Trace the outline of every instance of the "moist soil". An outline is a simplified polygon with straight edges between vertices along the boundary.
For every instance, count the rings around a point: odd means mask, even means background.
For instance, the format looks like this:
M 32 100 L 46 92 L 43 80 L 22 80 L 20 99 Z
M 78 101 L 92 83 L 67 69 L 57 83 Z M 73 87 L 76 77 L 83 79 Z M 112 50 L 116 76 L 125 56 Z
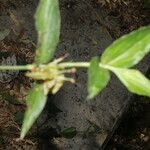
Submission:
M 26 108 L 25 99 L 28 91 L 34 82 L 24 76 L 25 72 L 13 72 L 9 71 L 1 73 L 0 82 L 0 149 L 13 150 L 38 150 L 56 150 L 96 150 L 100 149 L 113 150 L 150 150 L 150 99 L 130 94 L 119 82 L 114 76 L 112 81 L 105 91 L 91 102 L 85 103 L 86 93 L 86 71 L 79 70 L 79 74 L 73 75 L 77 82 L 75 85 L 71 86 L 67 84 L 55 96 L 49 95 L 46 107 L 41 115 L 26 137 L 24 141 L 18 141 L 23 115 Z M 119 37 L 142 26 L 150 24 L 150 20 L 149 16 L 150 10 L 144 6 L 143 1 L 132 1 L 128 4 L 114 2 L 107 5 L 96 0 L 89 1 L 69 0 L 60 0 L 60 6 L 62 18 L 61 40 L 55 57 L 60 57 L 69 52 L 68 60 L 82 60 L 87 61 L 93 56 L 101 54 L 104 49 Z M 33 16 L 39 0 L 32 1 L 30 0 L 0 0 L 0 31 L 4 37 L 0 42 L 0 64 L 4 58 L 6 64 L 25 64 L 33 62 L 35 54 L 37 36 L 34 26 L 34 21 Z M 145 74 L 150 75 L 149 66 L 149 56 L 138 66 Z

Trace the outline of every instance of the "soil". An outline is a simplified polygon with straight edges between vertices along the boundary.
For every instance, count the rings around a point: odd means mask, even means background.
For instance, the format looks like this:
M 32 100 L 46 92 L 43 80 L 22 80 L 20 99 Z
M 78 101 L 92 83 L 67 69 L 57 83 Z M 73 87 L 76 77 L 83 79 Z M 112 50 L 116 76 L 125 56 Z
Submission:
M 149 112 L 150 105 L 149 98 L 141 97 L 135 97 L 134 99 L 134 103 L 130 106 L 129 110 L 123 118 L 118 128 L 115 132 L 109 143 L 107 145 L 106 149 L 109 150 L 149 150 L 150 148 L 150 110 Z
M 0 135 L 0 149 L 13 150 L 30 150 L 35 149 L 46 150 L 50 149 L 67 150 L 96 150 L 100 149 L 113 150 L 150 150 L 150 103 L 149 98 L 132 95 L 121 85 L 114 76 L 110 84 L 102 94 L 97 97 L 91 102 L 87 103 L 85 100 L 87 94 L 85 86 L 86 82 L 86 70 L 79 70 L 79 73 L 75 75 L 77 82 L 74 86 L 67 85 L 55 96 L 49 95 L 46 107 L 34 126 L 33 126 L 25 140 L 21 141 L 16 140 L 19 136 L 23 114 L 26 108 L 25 101 L 26 96 L 34 81 L 25 77 L 23 72 L 1 72 L 0 85 Z M 111 4 L 102 6 L 99 0 L 86 1 L 72 0 L 61 0 L 60 4 L 62 19 L 61 39 L 56 56 L 57 58 L 69 52 L 68 60 L 82 60 L 87 61 L 93 56 L 101 54 L 105 48 L 113 42 L 117 38 L 141 26 L 149 24 L 150 20 L 149 16 L 150 10 L 144 7 L 143 1 L 132 1 L 128 4 L 120 3 L 115 2 Z M 36 32 L 34 26 L 34 22 L 33 15 L 38 4 L 38 0 L 8 0 L 0 0 L 0 32 L 7 29 L 9 33 L 5 38 L 0 41 L 0 64 L 4 58 L 6 64 L 24 64 L 33 62 L 36 45 Z M 149 74 L 149 55 L 137 67 L 145 73 Z

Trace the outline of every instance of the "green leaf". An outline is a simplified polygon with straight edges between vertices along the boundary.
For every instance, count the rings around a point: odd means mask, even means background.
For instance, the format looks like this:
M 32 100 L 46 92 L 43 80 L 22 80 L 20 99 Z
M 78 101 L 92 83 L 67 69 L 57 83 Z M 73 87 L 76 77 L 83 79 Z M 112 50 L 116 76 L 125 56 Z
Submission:
M 110 75 L 108 71 L 100 67 L 99 66 L 99 61 L 98 57 L 94 57 L 94 59 L 93 57 L 90 63 L 90 66 L 88 72 L 88 92 L 89 96 L 88 94 L 88 99 L 91 99 L 99 93 L 107 84 L 110 78 Z
M 40 0 L 40 3 L 37 10 L 35 17 L 36 24 L 36 28 L 38 32 L 38 46 L 36 52 L 35 62 L 38 64 L 46 63 L 50 61 L 53 58 L 55 50 L 59 40 L 60 30 L 60 17 L 59 4 L 58 0 Z
M 63 132 L 62 130 L 60 134 L 64 137 L 70 139 L 74 137 L 75 135 L 76 137 L 77 131 L 75 127 L 71 127 L 66 129 L 63 130 Z
M 133 69 L 115 69 L 113 70 L 112 70 L 118 77 L 121 81 L 127 88 L 130 92 L 140 95 L 146 96 L 150 96 L 150 80 L 143 75 L 140 71 Z
M 150 26 L 146 27 L 143 27 L 136 31 L 134 31 L 122 37 L 117 40 L 111 45 L 109 46 L 103 54 L 101 58 L 101 62 L 104 64 L 116 67 L 122 67 L 126 68 L 131 67 L 137 64 L 150 50 Z
M 36 84 L 29 92 L 26 102 L 27 104 L 27 110 L 26 110 L 24 119 L 22 127 L 21 134 L 20 138 L 23 139 L 28 131 L 31 127 L 42 111 L 46 103 L 47 96 L 46 95 L 44 92 L 44 85 L 42 84 Z

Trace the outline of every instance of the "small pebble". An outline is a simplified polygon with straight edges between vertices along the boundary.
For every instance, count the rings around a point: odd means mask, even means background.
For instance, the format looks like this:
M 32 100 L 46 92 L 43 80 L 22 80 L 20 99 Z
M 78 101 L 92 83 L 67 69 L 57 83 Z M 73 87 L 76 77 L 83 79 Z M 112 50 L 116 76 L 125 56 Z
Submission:
M 145 136 L 143 139 L 144 142 L 148 142 L 150 138 L 148 137 L 150 136 Z

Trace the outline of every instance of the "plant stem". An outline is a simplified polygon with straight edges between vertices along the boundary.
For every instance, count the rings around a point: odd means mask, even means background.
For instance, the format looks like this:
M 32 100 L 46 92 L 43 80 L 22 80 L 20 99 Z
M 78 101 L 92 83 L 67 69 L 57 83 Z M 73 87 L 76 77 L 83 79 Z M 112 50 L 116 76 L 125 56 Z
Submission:
M 89 62 L 63 62 L 65 63 L 61 63 L 58 65 L 65 68 L 76 67 L 87 68 L 91 65 L 90 64 Z
M 22 66 L 23 65 L 19 66 L 0 66 L 0 70 L 32 70 L 34 66 L 35 65 L 26 65 Z
M 60 63 L 59 66 L 66 68 L 76 67 L 81 68 L 89 68 L 90 66 L 90 62 L 63 62 L 65 63 Z M 117 68 L 114 68 L 114 67 L 100 63 L 99 62 L 99 67 L 113 71 L 115 69 L 116 71 Z M 119 69 L 120 69 L 119 67 L 118 70 Z
M 89 68 L 90 64 L 90 62 L 63 62 L 65 63 L 60 63 L 59 66 L 65 68 L 77 67 L 80 68 Z M 36 66 L 33 64 L 28 64 L 30 65 L 26 65 L 22 66 L 24 65 L 16 66 L 11 65 L 13 66 L 0 66 L 0 70 L 31 70 Z M 112 67 L 108 65 L 106 65 L 99 63 L 99 66 L 105 69 L 114 70 L 114 67 Z M 45 67 L 45 64 L 44 65 Z

